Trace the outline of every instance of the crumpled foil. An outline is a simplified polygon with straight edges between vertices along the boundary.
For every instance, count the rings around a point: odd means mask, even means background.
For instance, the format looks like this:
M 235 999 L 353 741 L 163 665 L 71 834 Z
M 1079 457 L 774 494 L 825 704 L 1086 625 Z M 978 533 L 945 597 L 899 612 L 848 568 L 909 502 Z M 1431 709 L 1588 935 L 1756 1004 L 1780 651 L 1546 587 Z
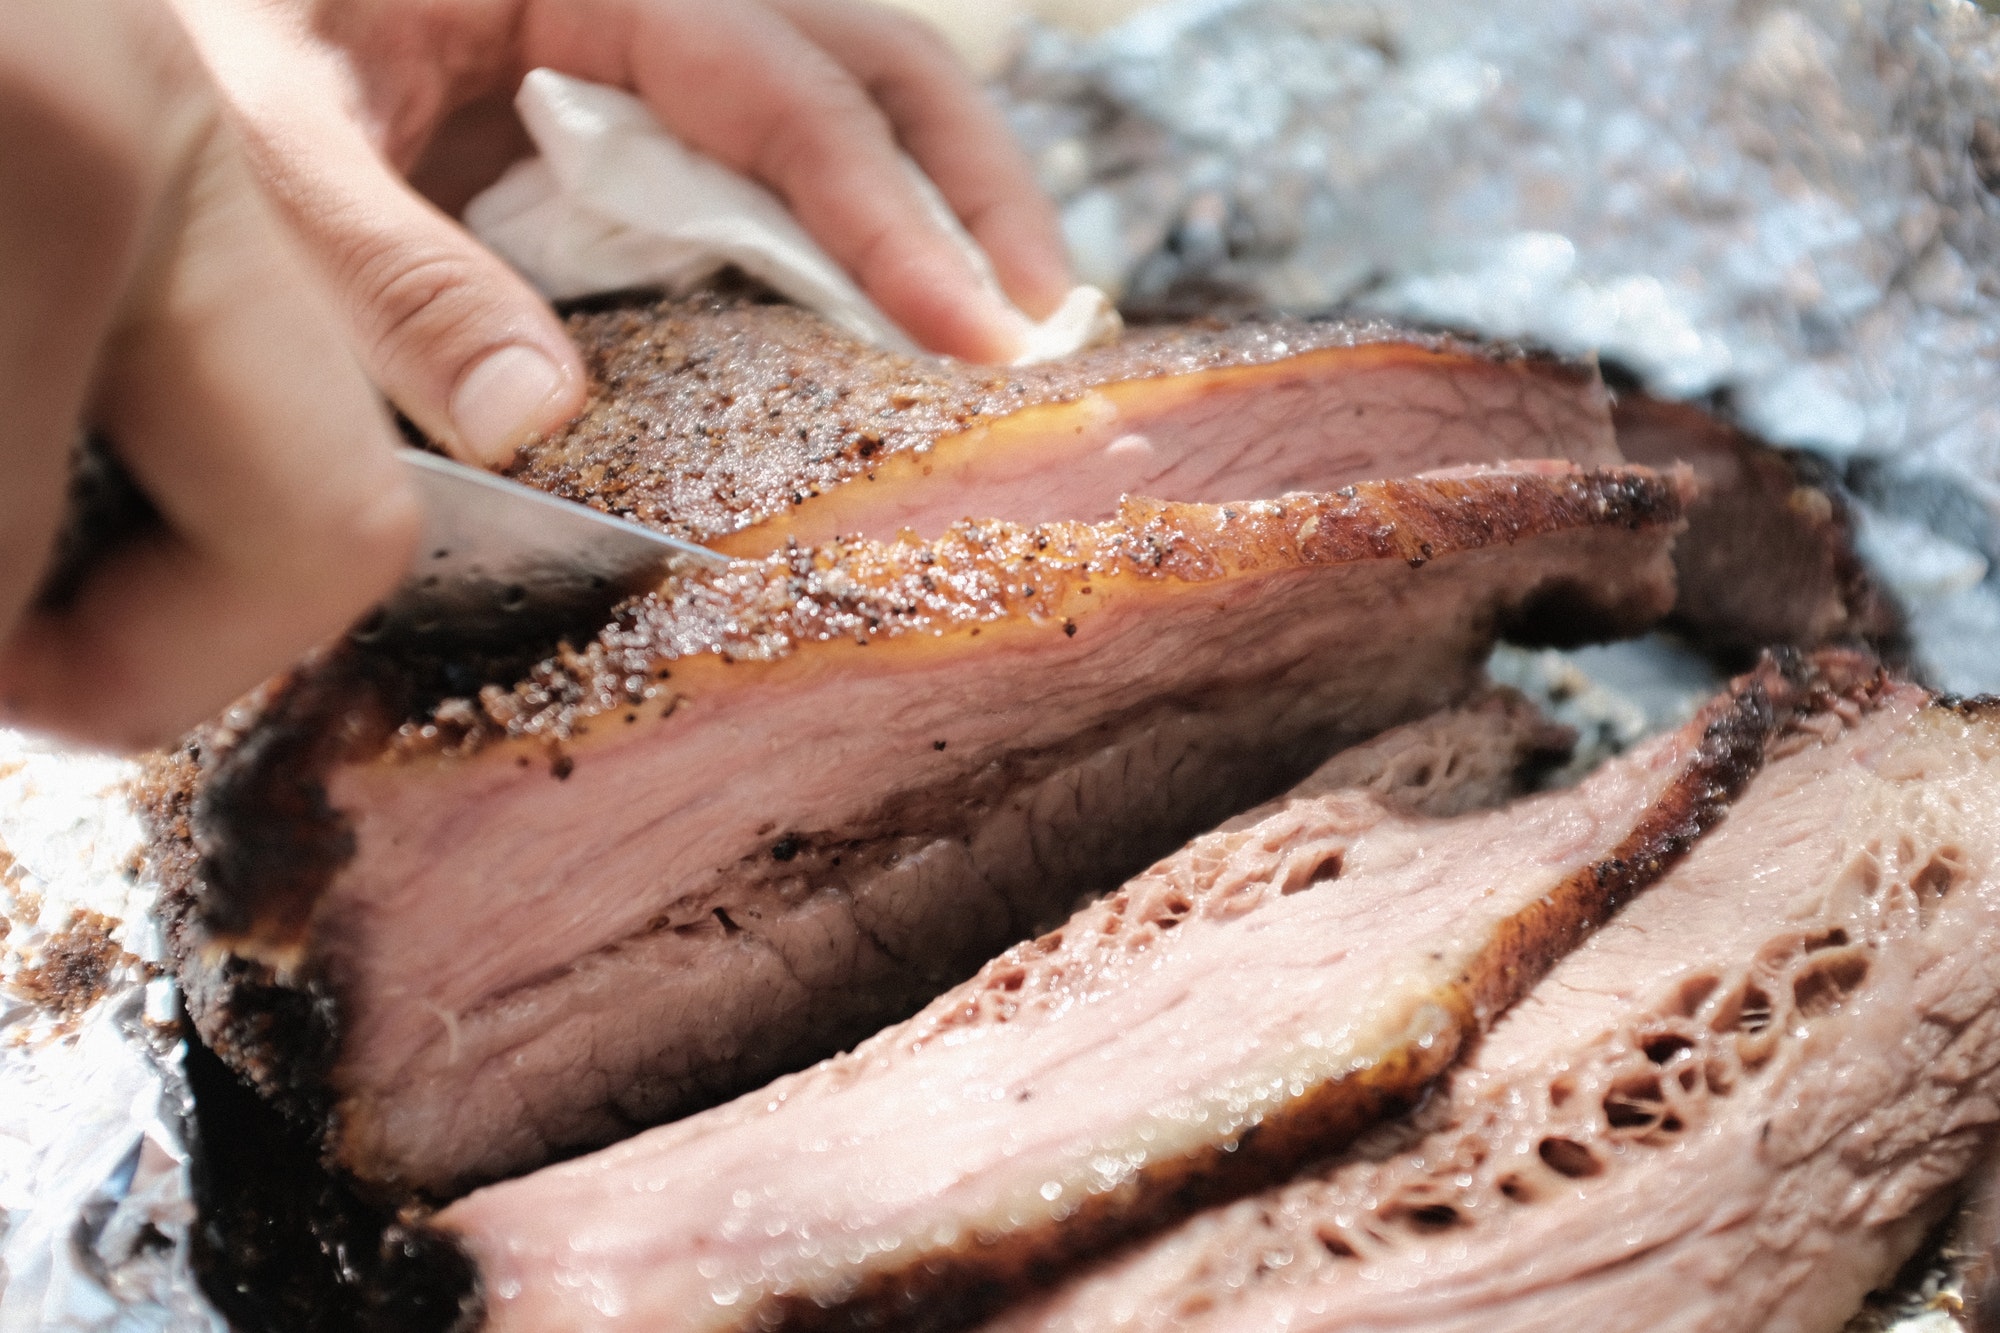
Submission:
M 1963 0 L 1174 0 L 1094 39 L 1035 29 L 997 91 L 1062 208 L 1082 278 L 1139 303 L 1228 295 L 1303 311 L 1344 303 L 1615 358 L 1663 395 L 1710 396 L 1767 437 L 1829 455 L 1862 499 L 1865 549 L 1910 608 L 1920 656 L 1937 684 L 1965 691 L 2000 686 L 2000 237 L 2000 23 Z M 128 769 L 0 736 L 0 1175 L 0 1333 L 40 1329 L 220 1333 L 225 1323 L 198 1293 L 189 1268 L 188 1098 L 149 894 L 130 874 L 138 830 L 118 791 Z M 1711 684 L 1697 660 L 1643 644 L 1571 654 L 1500 653 L 1494 670 L 1548 702 L 1601 755 L 1681 717 Z M 1856 1321 L 1855 1330 L 1939 1333 L 1952 1327 L 1952 1274 L 1942 1265 Z M 81 958 L 52 1008 L 45 974 L 51 949 Z
M 62 1330 L 66 1333 L 223 1333 L 227 1326 L 197 1290 L 188 1260 L 188 1235 L 194 1216 L 187 1165 L 190 1099 L 180 1071 L 181 1047 L 172 982 L 158 975 L 163 950 L 150 913 L 152 896 L 133 873 L 140 832 L 123 792 L 131 767 L 115 760 L 68 754 L 0 730 L 0 1010 L 0 1331 Z
M 1012 115 L 1055 195 L 1084 279 L 1135 301 L 1234 290 L 1262 304 L 1311 312 L 1341 303 L 1614 358 L 1667 397 L 1714 396 L 1757 433 L 1831 456 L 1863 500 L 1863 547 L 1910 609 L 1921 657 L 1935 684 L 1966 693 L 2000 687 L 2000 226 L 2000 26 L 1970 0 L 1207 0 L 1180 0 L 1089 42 L 1041 31 L 1007 79 Z

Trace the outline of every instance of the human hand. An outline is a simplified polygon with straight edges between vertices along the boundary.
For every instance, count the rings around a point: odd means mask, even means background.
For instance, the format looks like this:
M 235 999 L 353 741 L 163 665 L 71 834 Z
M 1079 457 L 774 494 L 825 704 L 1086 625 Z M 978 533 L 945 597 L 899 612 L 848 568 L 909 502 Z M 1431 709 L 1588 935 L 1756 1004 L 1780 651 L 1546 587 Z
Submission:
M 0 412 L 0 721 L 121 748 L 167 741 L 356 618 L 406 567 L 417 529 L 417 504 L 393 456 L 394 432 L 316 285 L 267 208 L 193 49 L 169 12 L 151 0 L 7 0 L 0 12 Z M 163 519 L 161 526 L 113 552 L 60 608 L 36 604 L 63 514 L 72 452 L 83 428 L 99 430 Z
M 426 433 L 466 460 L 504 465 L 523 441 L 560 426 L 582 407 L 585 389 L 579 358 L 547 304 L 447 216 L 528 147 L 508 104 L 522 76 L 537 65 L 636 92 L 682 140 L 770 186 L 884 311 L 927 347 L 977 360 L 1009 360 L 1025 329 L 1019 315 L 985 293 L 967 258 L 934 224 L 898 153 L 913 155 L 987 252 L 1013 302 L 1038 318 L 1052 310 L 1070 286 L 1056 217 L 1000 116 L 942 41 L 920 21 L 856 0 L 177 0 L 233 102 L 268 187 L 333 284 L 374 378 Z

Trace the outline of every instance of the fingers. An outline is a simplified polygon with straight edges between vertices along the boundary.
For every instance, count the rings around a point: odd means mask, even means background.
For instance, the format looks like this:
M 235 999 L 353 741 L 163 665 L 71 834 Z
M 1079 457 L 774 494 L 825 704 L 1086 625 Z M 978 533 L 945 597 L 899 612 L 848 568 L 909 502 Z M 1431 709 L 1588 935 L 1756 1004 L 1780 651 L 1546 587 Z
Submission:
M 976 360 L 1010 360 L 1026 332 L 1023 319 L 1007 303 L 984 291 L 972 263 L 932 220 L 925 200 L 905 171 L 890 119 L 848 69 L 778 12 L 760 3 L 718 5 L 702 0 L 542 0 L 530 7 L 523 30 L 525 59 L 635 89 L 674 134 L 732 167 L 769 184 L 887 314 L 926 347 Z
M 579 355 L 547 302 L 510 268 L 392 175 L 355 128 L 337 123 L 300 128 L 318 142 L 263 156 L 262 168 L 294 227 L 331 282 L 373 379 L 426 434 L 462 460 L 503 468 L 523 443 L 567 424 L 583 407 L 587 383 Z
M 371 373 L 422 428 L 464 459 L 503 464 L 521 442 L 559 426 L 583 405 L 580 362 L 551 313 L 514 274 L 408 187 L 384 159 L 385 142 L 409 159 L 454 106 L 502 90 L 535 64 L 636 90 L 684 140 L 771 186 L 892 319 L 933 349 L 981 360 L 1011 360 L 1028 331 L 1019 313 L 987 288 L 974 264 L 934 221 L 930 199 L 903 169 L 907 147 L 985 249 L 1012 300 L 1039 316 L 1054 307 L 1070 285 L 1058 227 L 1004 123 L 948 49 L 928 28 L 893 13 L 841 0 L 503 0 L 419 9 L 375 2 L 336 6 L 248 4 L 243 0 L 179 0 L 242 116 L 257 162 L 287 219 L 336 286 Z M 425 181 L 451 189 L 490 173 L 427 160 Z
M 10 722 L 54 730 L 91 743 L 126 748 L 165 742 L 352 622 L 406 570 L 417 527 L 416 501 L 393 456 L 393 431 L 313 283 L 281 238 L 238 159 L 219 146 L 205 150 L 185 214 L 164 227 L 176 243 L 140 281 L 147 300 L 112 334 L 97 419 L 165 520 L 165 533 L 117 552 L 62 612 L 32 612 L 0 650 L 0 694 Z
M 854 76 L 885 113 L 901 143 L 932 180 L 989 258 L 1010 298 L 1029 314 L 1039 319 L 1053 312 L 1073 285 L 1057 213 L 1002 116 L 947 45 L 928 25 L 901 13 L 849 0 L 774 0 L 779 10 Z
M 388 165 L 353 110 L 353 95 L 330 56 L 266 17 L 254 21 L 236 5 L 190 2 L 185 6 L 230 94 L 256 167 L 280 212 L 336 295 L 337 306 L 373 379 L 424 432 L 462 460 L 498 467 L 510 461 L 521 443 L 561 427 L 583 407 L 587 387 L 580 357 L 548 304 L 518 275 L 412 189 Z

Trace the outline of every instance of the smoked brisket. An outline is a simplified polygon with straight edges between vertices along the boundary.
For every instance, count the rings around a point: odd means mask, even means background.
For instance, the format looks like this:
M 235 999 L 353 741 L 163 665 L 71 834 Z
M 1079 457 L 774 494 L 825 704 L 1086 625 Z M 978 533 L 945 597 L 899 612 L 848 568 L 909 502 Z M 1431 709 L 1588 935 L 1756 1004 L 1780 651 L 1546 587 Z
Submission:
M 745 555 L 844 535 L 890 540 L 906 529 L 931 539 L 962 518 L 1025 523 L 1112 518 L 1124 496 L 1221 503 L 1320 491 L 1454 465 L 1554 457 L 1593 467 L 1619 463 L 1606 391 L 1594 365 L 1370 320 L 1268 318 L 1135 328 L 1121 342 L 1038 367 L 998 368 L 869 349 L 792 306 L 707 296 L 575 314 L 569 322 L 597 386 L 588 410 L 571 428 L 523 451 L 513 475 L 537 487 Z
M 1332 750 L 1465 696 L 1496 636 L 1618 635 L 1645 626 L 1672 602 L 1668 552 L 1683 496 L 1676 478 L 1537 463 L 1221 507 L 1132 501 L 1106 524 L 963 524 L 934 542 L 846 542 L 787 550 L 669 585 L 627 604 L 594 640 L 546 659 L 521 678 L 438 699 L 402 662 L 348 646 L 273 687 L 158 769 L 149 801 L 183 983 L 201 1032 L 223 1057 L 325 1131 L 331 1158 L 367 1181 L 446 1194 L 715 1102 L 861 1039 L 1203 829 L 1294 781 Z
M 1284 1175 L 1407 1105 L 1556 960 L 1692 845 L 1795 724 L 1816 725 L 1867 685 L 1773 664 L 1749 676 L 1686 727 L 1607 764 L 1576 787 L 1470 813 L 1434 813 L 1425 799 L 1451 776 L 1451 727 L 1412 728 L 1343 756 L 1286 798 L 1199 839 L 1048 935 L 1008 951 L 911 1020 L 814 1069 L 602 1153 L 474 1193 L 437 1217 L 481 1265 L 490 1328 L 749 1330 L 956 1326 L 992 1303 L 1030 1291 L 1096 1250 L 1202 1203 Z
M 1871 1288 L 1891 1277 L 1953 1201 L 1957 1182 L 1993 1141 L 2000 1096 L 2000 713 L 1992 702 L 1959 704 L 1877 679 L 1798 720 L 1726 820 L 1656 886 L 1561 963 L 1501 1022 L 1421 1112 L 1292 1184 L 1195 1219 L 995 1323 L 990 1333 L 1283 1328 L 1303 1333 L 1395 1329 L 1418 1333 L 1526 1333 L 1579 1327 L 1616 1333 L 1836 1333 Z
M 1668 625 L 1732 670 L 1748 664 L 1764 649 L 1781 646 L 1809 649 L 1832 644 L 1864 645 L 1891 662 L 1907 659 L 1909 646 L 1901 609 L 1865 566 L 1855 547 L 1855 518 L 1851 500 L 1830 464 L 1807 453 L 1775 449 L 1700 407 L 1621 392 L 1613 409 L 1620 448 L 1628 460 L 1657 468 L 1686 463 L 1694 472 L 1701 489 L 1675 553 L 1679 599 Z

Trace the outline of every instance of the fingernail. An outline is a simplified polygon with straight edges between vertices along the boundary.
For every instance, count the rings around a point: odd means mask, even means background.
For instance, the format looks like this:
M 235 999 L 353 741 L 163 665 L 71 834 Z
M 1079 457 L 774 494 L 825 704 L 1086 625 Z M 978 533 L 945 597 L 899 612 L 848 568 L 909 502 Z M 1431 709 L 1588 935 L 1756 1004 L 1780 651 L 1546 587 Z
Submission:
M 497 467 L 509 464 L 521 444 L 561 424 L 560 414 L 571 384 L 563 369 L 538 350 L 524 345 L 509 345 L 490 354 L 464 376 L 451 398 L 450 419 L 461 443 L 488 466 Z

